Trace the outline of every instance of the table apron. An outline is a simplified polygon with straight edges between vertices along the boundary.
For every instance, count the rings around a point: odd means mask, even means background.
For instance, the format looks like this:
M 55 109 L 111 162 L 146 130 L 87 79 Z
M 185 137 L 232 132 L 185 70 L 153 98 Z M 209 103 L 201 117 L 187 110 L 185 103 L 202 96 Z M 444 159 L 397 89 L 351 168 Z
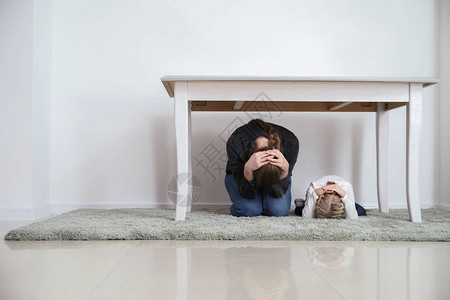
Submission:
M 409 83 L 375 82 L 285 82 L 227 81 L 189 81 L 187 84 L 187 99 L 193 101 L 285 101 L 334 102 L 409 102 Z

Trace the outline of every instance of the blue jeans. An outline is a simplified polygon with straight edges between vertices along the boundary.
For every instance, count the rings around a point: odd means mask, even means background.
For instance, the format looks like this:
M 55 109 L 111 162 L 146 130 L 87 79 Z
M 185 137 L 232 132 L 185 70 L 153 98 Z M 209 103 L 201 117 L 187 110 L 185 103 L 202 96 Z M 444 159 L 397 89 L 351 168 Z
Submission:
M 230 209 L 231 215 L 239 217 L 243 216 L 248 217 L 263 215 L 270 216 L 288 216 L 289 214 L 291 203 L 291 185 L 290 183 L 288 189 L 282 197 L 278 198 L 274 198 L 257 192 L 254 198 L 250 199 L 244 198 L 240 195 L 238 186 L 233 176 L 234 175 L 226 175 L 225 180 L 225 186 L 232 202 Z

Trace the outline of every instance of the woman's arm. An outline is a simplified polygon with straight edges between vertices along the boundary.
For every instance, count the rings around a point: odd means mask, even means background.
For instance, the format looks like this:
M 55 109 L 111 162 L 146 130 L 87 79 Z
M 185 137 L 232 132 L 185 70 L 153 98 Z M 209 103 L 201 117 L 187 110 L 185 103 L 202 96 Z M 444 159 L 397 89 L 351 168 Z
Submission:
M 234 139 L 230 138 L 227 143 L 226 147 L 228 159 L 228 165 L 235 180 L 239 188 L 240 195 L 244 198 L 251 199 L 255 197 L 256 193 L 256 189 L 252 181 L 254 180 L 247 180 L 244 174 L 244 166 L 246 162 L 242 161 L 237 151 L 235 146 L 233 146 L 233 140 Z

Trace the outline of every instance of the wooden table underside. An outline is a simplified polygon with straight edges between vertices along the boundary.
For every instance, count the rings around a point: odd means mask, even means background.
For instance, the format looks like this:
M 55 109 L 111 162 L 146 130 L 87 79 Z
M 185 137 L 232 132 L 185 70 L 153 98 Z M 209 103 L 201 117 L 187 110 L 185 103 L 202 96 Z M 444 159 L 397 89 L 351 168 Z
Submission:
M 308 102 L 278 101 L 191 101 L 191 111 L 232 111 L 236 112 L 241 111 L 274 111 L 297 112 L 305 111 L 306 112 L 323 112 L 327 111 L 332 112 L 377 112 L 377 103 L 373 102 Z M 396 103 L 384 102 L 384 110 L 386 111 L 406 105 L 408 102 L 394 102 Z

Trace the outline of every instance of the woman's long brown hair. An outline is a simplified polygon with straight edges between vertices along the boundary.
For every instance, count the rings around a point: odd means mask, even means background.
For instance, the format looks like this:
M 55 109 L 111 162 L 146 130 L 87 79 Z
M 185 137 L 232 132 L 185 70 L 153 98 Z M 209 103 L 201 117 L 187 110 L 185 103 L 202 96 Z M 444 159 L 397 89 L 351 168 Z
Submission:
M 265 165 L 254 171 L 254 177 L 256 188 L 267 188 L 272 186 L 279 182 L 281 177 L 282 171 L 280 167 L 279 167 L 269 163 Z M 268 141 L 268 147 L 262 149 L 258 149 L 258 151 L 263 151 L 275 149 L 281 150 L 280 147 L 280 139 L 278 134 L 274 127 L 271 124 L 267 123 L 260 119 L 255 119 L 249 122 L 253 122 L 259 125 L 265 131 L 269 134 Z
M 254 119 L 249 122 L 250 123 L 254 123 L 258 124 L 261 128 L 269 134 L 268 141 L 268 148 L 271 149 L 276 149 L 281 150 L 280 145 L 280 139 L 278 134 L 274 127 L 269 123 L 267 123 L 260 119 Z

